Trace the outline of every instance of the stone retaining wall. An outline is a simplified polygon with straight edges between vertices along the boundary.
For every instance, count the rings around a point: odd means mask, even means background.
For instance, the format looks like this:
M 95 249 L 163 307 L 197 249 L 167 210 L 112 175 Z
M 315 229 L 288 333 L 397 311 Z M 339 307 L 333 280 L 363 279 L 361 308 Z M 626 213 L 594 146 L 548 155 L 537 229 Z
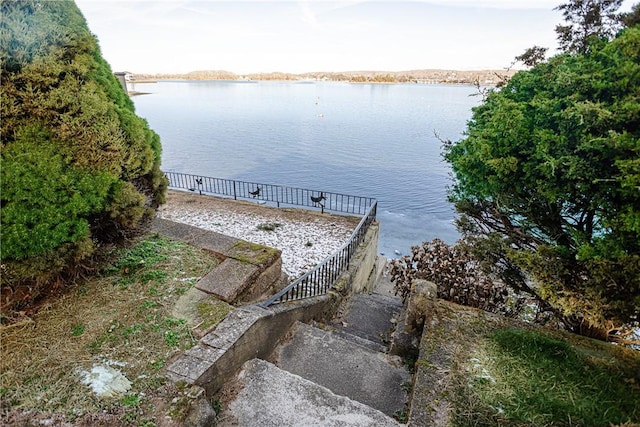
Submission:
M 377 262 L 378 224 L 374 223 L 370 227 L 365 240 L 356 253 L 349 268 L 339 279 L 337 288 L 326 295 L 307 299 L 272 305 L 267 309 L 254 305 L 243 306 L 235 309 L 212 331 L 203 337 L 196 346 L 188 350 L 177 360 L 167 367 L 167 376 L 175 382 L 203 387 L 210 398 L 227 382 L 232 379 L 245 362 L 254 358 L 266 359 L 296 321 L 308 322 L 312 320 L 322 320 L 332 317 L 345 296 L 355 292 L 370 290 L 381 273 L 380 268 L 381 263 Z

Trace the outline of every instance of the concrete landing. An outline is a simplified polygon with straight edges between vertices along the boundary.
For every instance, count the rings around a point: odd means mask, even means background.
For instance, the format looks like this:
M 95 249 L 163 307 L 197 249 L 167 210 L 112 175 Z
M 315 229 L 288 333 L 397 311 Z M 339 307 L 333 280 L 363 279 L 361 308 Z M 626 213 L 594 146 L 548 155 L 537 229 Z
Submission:
M 377 352 L 340 337 L 330 332 L 302 323 L 297 323 L 293 330 L 294 334 L 292 339 L 283 345 L 275 355 L 279 367 L 323 386 L 340 395 L 345 396 L 379 410 L 389 416 L 404 410 L 407 397 L 403 384 L 411 380 L 405 368 L 393 365 L 384 353 Z
M 397 422 L 378 411 L 346 397 L 336 395 L 326 388 L 280 369 L 268 362 L 256 358 L 245 363 L 238 377 L 238 387 L 243 388 L 229 405 L 229 411 L 223 413 L 217 425 L 223 427 L 233 426 L 256 427 L 305 426 L 325 426 L 329 427 L 348 426 L 368 426 L 373 427 L 400 426 Z
M 282 277 L 281 269 L 282 263 L 280 250 L 248 242 L 211 231 L 159 218 L 155 218 L 151 225 L 150 231 L 162 234 L 173 239 L 183 241 L 212 253 L 221 260 L 220 264 L 200 280 L 195 287 L 199 290 L 229 303 L 245 303 L 250 301 L 259 300 L 262 295 L 271 295 L 286 285 L 286 278 Z

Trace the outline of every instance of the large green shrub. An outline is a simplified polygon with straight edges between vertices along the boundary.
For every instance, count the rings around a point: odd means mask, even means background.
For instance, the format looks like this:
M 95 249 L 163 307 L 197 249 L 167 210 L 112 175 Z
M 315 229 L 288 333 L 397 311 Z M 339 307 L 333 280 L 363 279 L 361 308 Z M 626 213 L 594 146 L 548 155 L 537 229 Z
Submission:
M 72 1 L 22 1 L 2 1 L 0 29 L 0 57 L 2 70 L 0 140 L 2 149 L 1 196 L 3 298 L 25 285 L 30 285 L 32 298 L 37 292 L 36 284 L 44 283 L 92 255 L 97 244 L 120 238 L 136 230 L 163 200 L 166 181 L 159 169 L 161 149 L 159 139 L 144 120 L 135 115 L 133 104 L 101 55 L 97 41 L 90 32 L 80 11 Z
M 585 53 L 564 53 L 516 74 L 500 91 L 492 91 L 481 106 L 475 108 L 464 139 L 447 146 L 446 158 L 452 165 L 457 180 L 450 194 L 458 210 L 466 215 L 467 233 L 478 236 L 478 242 L 502 242 L 481 255 L 483 259 L 495 258 L 507 265 L 520 267 L 536 282 L 530 287 L 539 297 L 561 310 L 577 332 L 594 327 L 613 330 L 622 323 L 636 320 L 640 309 L 640 82 L 640 26 L 624 29 L 614 40 L 593 39 Z

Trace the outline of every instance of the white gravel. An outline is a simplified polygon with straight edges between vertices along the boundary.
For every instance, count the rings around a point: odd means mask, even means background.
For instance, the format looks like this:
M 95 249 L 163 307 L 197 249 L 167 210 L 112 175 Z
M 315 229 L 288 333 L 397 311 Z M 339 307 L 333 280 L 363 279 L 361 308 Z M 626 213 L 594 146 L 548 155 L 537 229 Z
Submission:
M 169 204 L 157 212 L 159 217 L 213 231 L 244 240 L 279 249 L 282 251 L 282 271 L 288 275 L 290 280 L 295 280 L 341 247 L 353 232 L 353 228 L 341 221 L 332 220 L 332 216 L 323 216 L 307 221 L 299 221 L 286 218 L 278 213 L 277 208 L 272 208 L 273 214 L 265 215 L 228 211 L 215 211 L 202 209 L 197 206 L 190 207 L 186 205 L 176 207 Z M 273 231 L 261 230 L 257 227 L 268 224 L 279 224 Z

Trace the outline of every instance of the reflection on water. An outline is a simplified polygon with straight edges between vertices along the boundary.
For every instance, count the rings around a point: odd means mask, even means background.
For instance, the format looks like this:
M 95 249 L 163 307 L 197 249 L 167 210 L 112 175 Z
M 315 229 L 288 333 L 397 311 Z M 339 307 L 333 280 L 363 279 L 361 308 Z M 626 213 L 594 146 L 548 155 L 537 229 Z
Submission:
M 455 213 L 446 199 L 446 186 L 450 184 L 448 164 L 442 162 L 439 142 L 434 133 L 447 140 L 460 138 L 477 98 L 468 96 L 475 91 L 472 87 L 405 84 L 389 85 L 354 84 L 327 82 L 160 82 L 156 84 L 138 84 L 132 89 L 152 94 L 133 98 L 137 111 L 161 137 L 163 146 L 162 168 L 166 170 L 373 197 L 379 200 L 378 216 L 381 221 L 379 252 L 392 257 L 395 251 L 408 254 L 410 246 L 437 237 L 452 243 L 459 236 L 452 223 Z

